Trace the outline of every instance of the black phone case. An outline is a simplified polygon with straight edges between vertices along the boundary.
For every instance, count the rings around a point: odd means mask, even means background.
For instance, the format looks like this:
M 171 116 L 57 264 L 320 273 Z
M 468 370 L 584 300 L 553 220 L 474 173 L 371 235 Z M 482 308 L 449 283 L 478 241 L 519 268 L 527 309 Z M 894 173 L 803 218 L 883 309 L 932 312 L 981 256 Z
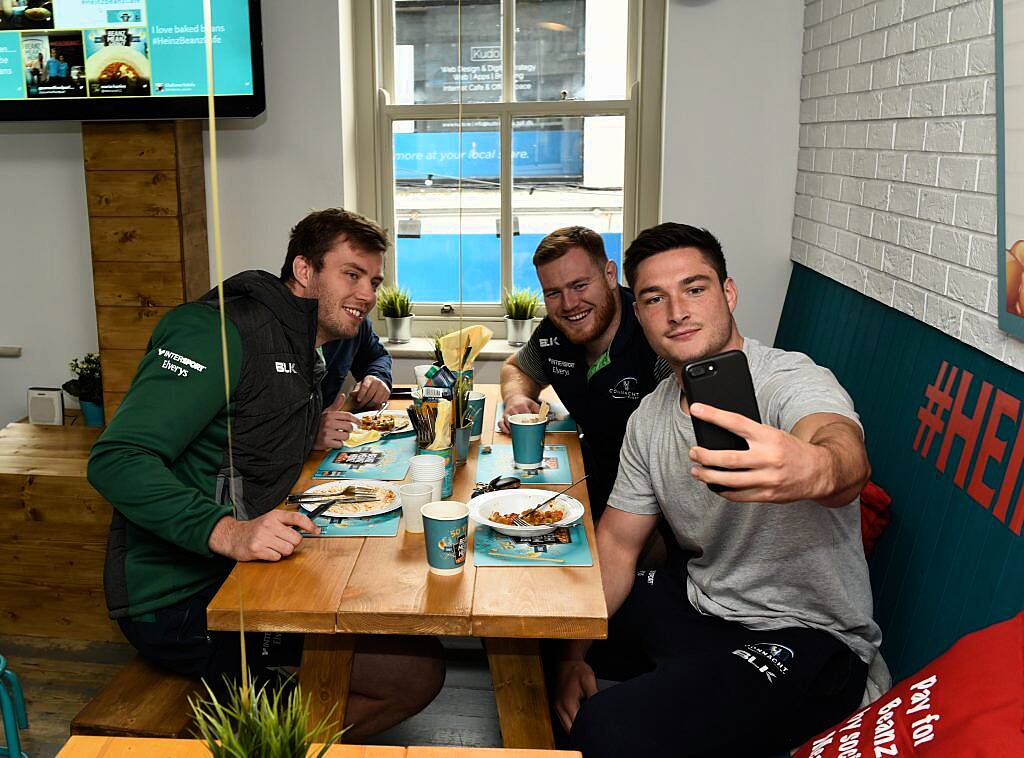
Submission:
M 756 397 L 746 357 L 742 351 L 732 350 L 721 354 L 687 364 L 682 373 L 683 386 L 689 404 L 702 403 L 719 409 L 741 414 L 761 424 Z M 750 448 L 745 439 L 719 426 L 691 417 L 697 442 L 702 447 L 713 450 L 746 450 Z M 717 485 L 708 485 L 712 491 L 721 492 L 728 488 Z

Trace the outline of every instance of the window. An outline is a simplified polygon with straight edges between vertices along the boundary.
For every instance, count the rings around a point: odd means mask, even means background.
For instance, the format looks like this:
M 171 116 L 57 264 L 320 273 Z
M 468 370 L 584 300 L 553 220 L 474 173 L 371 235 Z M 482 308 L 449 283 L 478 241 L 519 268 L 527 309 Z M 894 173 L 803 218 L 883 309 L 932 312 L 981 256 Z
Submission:
M 376 216 L 392 230 L 395 244 L 387 276 L 412 292 L 419 322 L 459 315 L 499 319 L 502 290 L 513 287 L 540 289 L 531 260 L 538 241 L 556 228 L 579 223 L 602 233 L 609 256 L 621 263 L 621 251 L 638 229 L 637 197 L 643 184 L 647 223 L 657 220 L 660 177 L 661 60 L 664 34 L 664 3 L 635 0 L 379 0 L 375 54 L 377 159 Z M 641 117 L 649 112 L 658 121 L 652 160 L 644 160 L 640 149 Z M 652 70 L 650 93 L 638 83 L 641 68 Z M 640 54 L 641 30 L 650 28 L 650 51 Z M 431 324 L 421 324 L 421 333 L 431 332 Z

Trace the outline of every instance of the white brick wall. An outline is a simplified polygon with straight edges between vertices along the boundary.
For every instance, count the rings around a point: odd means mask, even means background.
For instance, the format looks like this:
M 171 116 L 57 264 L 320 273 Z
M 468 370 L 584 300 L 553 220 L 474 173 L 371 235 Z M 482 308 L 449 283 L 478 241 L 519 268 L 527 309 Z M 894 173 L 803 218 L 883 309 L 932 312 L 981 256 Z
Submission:
M 993 0 L 805 0 L 798 171 L 791 258 L 1017 367 L 1024 368 L 1024 344 L 998 330 L 995 316 L 997 300 L 995 62 Z

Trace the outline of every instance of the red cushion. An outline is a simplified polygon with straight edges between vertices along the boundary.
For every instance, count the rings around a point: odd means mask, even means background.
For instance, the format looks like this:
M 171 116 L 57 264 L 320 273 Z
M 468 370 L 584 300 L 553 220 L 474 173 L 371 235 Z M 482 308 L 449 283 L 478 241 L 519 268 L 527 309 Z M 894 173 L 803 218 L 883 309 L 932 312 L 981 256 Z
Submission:
M 869 707 L 859 710 L 850 718 L 800 747 L 793 755 L 799 758 L 844 758 L 848 756 L 976 756 L 1024 756 L 1024 612 L 1011 619 L 966 636 L 940 657 L 898 684 Z
M 890 521 L 890 513 L 891 497 L 880 487 L 874 483 L 869 481 L 863 489 L 860 495 L 862 539 L 866 557 L 869 556 L 875 544 Z

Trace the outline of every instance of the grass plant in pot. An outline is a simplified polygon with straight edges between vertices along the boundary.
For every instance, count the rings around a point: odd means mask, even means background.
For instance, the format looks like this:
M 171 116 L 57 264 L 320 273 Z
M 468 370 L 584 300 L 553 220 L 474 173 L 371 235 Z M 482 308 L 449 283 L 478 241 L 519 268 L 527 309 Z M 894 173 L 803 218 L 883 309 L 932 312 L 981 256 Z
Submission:
M 293 758 L 322 757 L 341 736 L 330 713 L 316 725 L 310 725 L 310 699 L 303 697 L 298 686 L 290 687 L 287 681 L 269 687 L 265 682 L 257 686 L 249 674 L 241 684 L 227 682 L 227 693 L 219 696 L 206 684 L 206 696 L 191 700 L 196 726 L 195 735 L 206 744 L 213 758 Z M 318 743 L 323 746 L 313 753 L 311 748 Z
M 503 305 L 506 313 L 505 317 L 507 328 L 507 340 L 510 345 L 516 346 L 525 344 L 529 339 L 533 330 L 533 320 L 540 303 L 540 297 L 534 290 L 522 289 L 504 290 Z
M 102 388 L 101 369 L 99 357 L 97 353 L 89 353 L 80 359 L 73 359 L 69 364 L 69 370 L 75 378 L 63 383 L 62 389 L 79 400 L 85 425 L 91 427 L 102 427 L 104 423 L 103 394 Z
M 405 343 L 411 340 L 411 325 L 413 317 L 411 296 L 407 290 L 397 286 L 383 286 L 378 290 L 377 297 L 378 308 L 387 325 L 389 338 L 392 343 Z

